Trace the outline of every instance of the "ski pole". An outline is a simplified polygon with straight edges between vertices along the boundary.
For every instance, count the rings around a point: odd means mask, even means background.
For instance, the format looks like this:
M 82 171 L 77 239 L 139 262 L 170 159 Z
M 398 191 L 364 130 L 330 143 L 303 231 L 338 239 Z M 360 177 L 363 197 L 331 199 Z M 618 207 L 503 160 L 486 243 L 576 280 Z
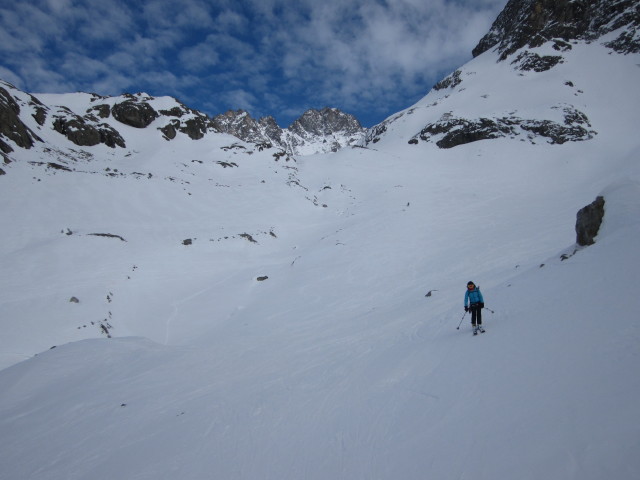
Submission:
M 493 314 L 494 314 L 496 313 L 492 310 L 486 307 L 483 308 L 489 311 Z
M 462 317 L 458 326 L 457 325 L 457 330 L 461 329 L 460 328 L 460 326 L 463 320 L 466 315 L 467 311 L 466 310 Z

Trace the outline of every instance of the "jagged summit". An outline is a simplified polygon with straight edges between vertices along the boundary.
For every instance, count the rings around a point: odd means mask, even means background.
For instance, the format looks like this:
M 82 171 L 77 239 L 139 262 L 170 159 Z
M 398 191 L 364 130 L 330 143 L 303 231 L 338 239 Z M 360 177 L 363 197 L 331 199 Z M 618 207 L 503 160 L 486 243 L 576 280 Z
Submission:
M 254 119 L 244 110 L 229 111 L 214 118 L 214 123 L 220 131 L 231 134 L 245 141 L 253 143 L 269 143 L 284 149 L 291 154 L 327 153 L 336 151 L 346 146 L 358 144 L 364 136 L 365 130 L 354 116 L 343 112 L 336 108 L 325 107 L 321 110 L 309 109 L 288 127 L 284 129 L 278 126 L 274 118 L 270 116 Z
M 241 109 L 236 110 L 230 110 L 222 114 L 216 116 L 213 120 L 217 128 L 222 132 L 231 134 L 246 141 L 253 143 L 269 142 L 272 139 L 265 135 L 260 123 L 263 119 L 257 121 L 251 117 L 249 113 Z M 275 120 L 272 120 L 275 125 Z
M 255 120 L 244 110 L 230 111 L 212 118 L 201 112 L 193 109 L 173 97 L 154 97 L 145 93 L 127 94 L 111 97 L 88 93 L 60 94 L 29 94 L 6 82 L 0 81 L 0 150 L 5 154 L 10 153 L 14 147 L 29 148 L 43 136 L 48 137 L 49 132 L 56 132 L 77 146 L 90 147 L 102 144 L 112 148 L 127 148 L 126 127 L 148 131 L 156 131 L 159 139 L 173 141 L 180 133 L 196 141 L 209 134 L 227 133 L 249 143 L 273 146 L 284 150 L 289 154 L 306 154 L 334 152 L 346 146 L 356 144 L 362 140 L 365 131 L 356 118 L 337 109 L 308 110 L 286 130 L 279 127 L 273 117 L 269 116 Z M 55 135 L 51 140 L 57 142 Z
M 293 122 L 289 129 L 293 132 L 303 136 L 311 134 L 317 136 L 327 136 L 337 132 L 343 132 L 349 135 L 357 134 L 362 132 L 363 128 L 357 119 L 353 116 L 343 112 L 336 108 L 325 107 L 321 110 L 309 109 L 302 116 Z

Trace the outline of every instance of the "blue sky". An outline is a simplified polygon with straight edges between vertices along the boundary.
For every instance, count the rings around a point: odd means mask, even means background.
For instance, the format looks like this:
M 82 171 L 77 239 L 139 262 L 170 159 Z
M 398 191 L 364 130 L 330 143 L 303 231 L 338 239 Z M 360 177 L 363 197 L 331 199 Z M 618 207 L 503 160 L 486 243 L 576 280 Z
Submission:
M 309 108 L 336 107 L 355 115 L 368 128 L 423 97 L 434 83 L 471 58 L 471 51 L 508 0 L 212 0 L 111 0 L 89 1 L 65 0 L 0 0 L 0 78 L 30 93 L 93 92 L 104 95 L 143 92 L 158 96 L 169 95 L 212 116 L 230 109 L 244 109 L 257 118 L 271 114 L 283 128 Z

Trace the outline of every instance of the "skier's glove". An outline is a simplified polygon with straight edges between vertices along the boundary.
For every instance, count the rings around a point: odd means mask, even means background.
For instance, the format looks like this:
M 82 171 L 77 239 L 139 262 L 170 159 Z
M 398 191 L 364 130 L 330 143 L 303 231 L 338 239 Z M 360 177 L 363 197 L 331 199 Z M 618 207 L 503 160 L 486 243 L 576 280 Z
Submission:
M 484 303 L 480 303 L 479 306 L 480 308 L 484 308 Z
M 469 307 L 467 306 L 464 307 L 466 313 L 467 312 L 469 311 Z

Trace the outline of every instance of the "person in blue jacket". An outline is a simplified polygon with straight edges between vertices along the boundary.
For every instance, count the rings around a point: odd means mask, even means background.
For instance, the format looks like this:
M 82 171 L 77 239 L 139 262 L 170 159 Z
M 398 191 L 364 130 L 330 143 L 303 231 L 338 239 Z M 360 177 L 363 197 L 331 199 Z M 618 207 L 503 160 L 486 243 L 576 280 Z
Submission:
M 478 331 L 483 332 L 481 311 L 484 306 L 484 300 L 479 288 L 471 280 L 467 284 L 467 288 L 464 299 L 464 308 L 466 312 L 471 312 L 471 322 L 473 329 L 473 334 L 477 335 Z

